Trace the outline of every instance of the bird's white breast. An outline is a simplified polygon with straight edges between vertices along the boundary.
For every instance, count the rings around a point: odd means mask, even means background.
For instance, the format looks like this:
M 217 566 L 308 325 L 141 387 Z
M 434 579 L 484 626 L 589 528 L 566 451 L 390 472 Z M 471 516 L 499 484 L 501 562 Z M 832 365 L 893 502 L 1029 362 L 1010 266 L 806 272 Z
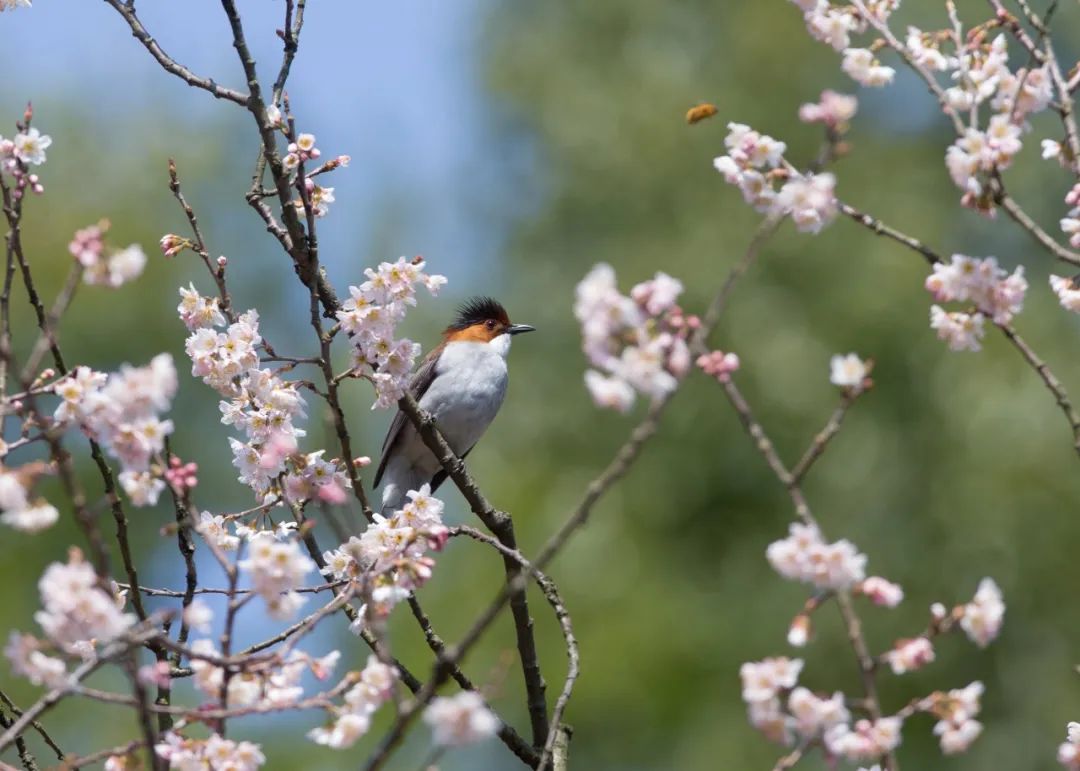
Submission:
M 505 397 L 508 379 L 507 367 L 505 357 L 510 345 L 510 335 L 501 335 L 490 343 L 457 341 L 446 344 L 436 366 L 436 375 L 431 385 L 420 401 L 420 406 L 433 414 L 442 433 L 456 453 L 463 453 L 475 444 L 495 417 Z

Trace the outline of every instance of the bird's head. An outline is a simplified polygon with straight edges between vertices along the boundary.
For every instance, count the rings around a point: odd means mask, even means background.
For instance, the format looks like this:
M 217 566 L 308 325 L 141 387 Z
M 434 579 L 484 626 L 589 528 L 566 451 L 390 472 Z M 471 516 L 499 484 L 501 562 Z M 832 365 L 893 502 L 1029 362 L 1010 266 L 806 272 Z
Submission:
M 456 317 L 444 332 L 446 343 L 460 341 L 501 344 L 508 350 L 510 338 L 515 335 L 526 332 L 534 331 L 535 327 L 525 324 L 515 324 L 511 322 L 505 309 L 500 303 L 489 297 L 476 297 L 467 301 L 459 307 Z

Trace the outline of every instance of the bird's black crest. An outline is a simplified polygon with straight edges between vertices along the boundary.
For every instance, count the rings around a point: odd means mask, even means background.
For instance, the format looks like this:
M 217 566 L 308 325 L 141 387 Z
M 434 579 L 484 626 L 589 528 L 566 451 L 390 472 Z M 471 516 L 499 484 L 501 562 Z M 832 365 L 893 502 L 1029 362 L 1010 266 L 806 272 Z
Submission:
M 475 297 L 468 300 L 459 307 L 453 321 L 447 329 L 454 330 L 461 330 L 476 324 L 492 319 L 505 324 L 509 324 L 509 317 L 502 305 L 491 297 Z

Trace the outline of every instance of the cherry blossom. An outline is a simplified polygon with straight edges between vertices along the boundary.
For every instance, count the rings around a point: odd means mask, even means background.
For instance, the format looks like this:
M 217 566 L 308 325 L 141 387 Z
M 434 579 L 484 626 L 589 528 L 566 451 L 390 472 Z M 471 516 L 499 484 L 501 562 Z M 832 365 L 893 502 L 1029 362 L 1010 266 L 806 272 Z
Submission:
M 904 594 L 903 589 L 898 585 L 878 576 L 870 576 L 854 587 L 856 592 L 865 596 L 877 605 L 887 607 L 895 607 L 903 600 Z
M 830 381 L 833 385 L 856 392 L 862 390 L 865 381 L 870 372 L 870 368 L 867 362 L 861 359 L 854 352 L 846 355 L 834 355 L 830 361 Z
M 1067 725 L 1067 740 L 1059 746 L 1057 754 L 1057 759 L 1059 763 L 1067 768 L 1074 769 L 1080 769 L 1080 723 L 1070 721 Z
M 985 687 L 981 682 L 975 681 L 964 688 L 931 695 L 927 700 L 927 709 L 940 718 L 932 731 L 938 736 L 943 754 L 955 754 L 967 750 L 983 730 L 983 725 L 973 718 L 980 712 L 980 700 Z
M 771 565 L 784 577 L 812 584 L 820 588 L 847 589 L 864 579 L 866 557 L 858 552 L 852 543 L 844 539 L 828 544 L 823 541 L 817 528 L 794 522 L 790 527 L 790 537 L 771 543 L 765 553 Z
M 481 696 L 474 691 L 463 691 L 452 697 L 436 697 L 424 712 L 423 719 L 432 727 L 434 744 L 444 746 L 459 746 L 473 743 L 494 736 L 500 725 L 499 721 L 485 705 Z
M 928 663 L 934 661 L 934 650 L 930 641 L 924 637 L 918 637 L 911 639 L 898 640 L 893 649 L 884 654 L 885 661 L 888 663 L 894 674 L 899 675 L 919 669 Z
M 787 700 L 788 710 L 794 720 L 795 731 L 805 739 L 815 739 L 825 731 L 839 724 L 846 724 L 850 719 L 850 714 L 846 707 L 843 693 L 835 692 L 830 698 L 822 698 L 803 687 L 796 687 L 791 692 Z
M 1055 275 L 1050 275 L 1049 282 L 1052 290 L 1057 295 L 1060 305 L 1067 310 L 1074 312 L 1080 312 L 1080 288 L 1075 283 L 1073 279 Z
M 382 262 L 376 270 L 364 270 L 368 280 L 358 286 L 349 286 L 350 297 L 336 314 L 343 330 L 349 334 L 354 347 L 353 356 L 354 368 L 358 371 L 369 367 L 374 373 L 369 376 L 375 386 L 377 398 L 372 408 L 387 408 L 395 405 L 407 389 L 414 362 L 421 352 L 420 346 L 406 338 L 395 339 L 396 326 L 402 321 L 409 306 L 416 306 L 416 284 L 422 284 L 433 297 L 446 282 L 444 276 L 424 274 L 425 262 L 419 257 L 409 261 L 402 257 L 393 263 Z
M 358 678 L 358 682 L 345 693 L 342 706 L 336 709 L 334 718 L 329 724 L 314 729 L 307 734 L 314 743 L 337 749 L 349 748 L 370 729 L 372 715 L 390 698 L 398 678 L 398 671 L 372 655 Z
M 585 383 L 596 404 L 626 412 L 632 406 L 635 391 L 656 400 L 675 390 L 679 379 L 690 369 L 690 356 L 686 338 L 698 320 L 693 317 L 687 319 L 675 303 L 683 288 L 682 283 L 659 271 L 654 278 L 633 287 L 628 297 L 618 292 L 614 270 L 607 264 L 599 263 L 577 285 L 574 313 L 581 324 L 584 351 L 594 369 L 586 371 Z
M 858 103 L 856 96 L 839 93 L 828 89 L 822 92 L 819 102 L 803 104 L 800 108 L 798 114 L 801 121 L 809 123 L 820 122 L 835 128 L 845 126 L 856 114 Z
M 282 542 L 264 533 L 260 533 L 249 545 L 249 557 L 238 562 L 239 569 L 250 574 L 253 590 L 262 596 L 272 617 L 279 618 L 290 618 L 305 601 L 303 596 L 294 591 L 302 585 L 304 577 L 316 569 L 315 563 L 302 552 L 299 544 L 295 541 Z
M 217 734 L 213 734 L 207 739 L 188 739 L 170 731 L 163 735 L 160 742 L 154 748 L 157 756 L 168 762 L 170 769 L 188 769 L 199 768 L 230 769 L 230 771 L 256 771 L 267 761 L 259 745 L 246 741 L 236 741 L 223 738 Z
M 858 720 L 853 726 L 846 723 L 840 723 L 827 730 L 824 735 L 825 746 L 830 753 L 854 761 L 873 760 L 893 751 L 900 745 L 902 721 L 896 717 L 886 717 L 875 720 Z
M 848 48 L 843 51 L 843 58 L 841 69 L 853 79 L 863 85 L 874 87 L 882 87 L 891 83 L 895 75 L 895 70 L 880 63 L 869 49 L 861 48 Z
M 993 578 L 983 578 L 972 601 L 964 606 L 960 624 L 969 639 L 981 648 L 985 647 L 999 635 L 1006 607 L 1000 590 Z

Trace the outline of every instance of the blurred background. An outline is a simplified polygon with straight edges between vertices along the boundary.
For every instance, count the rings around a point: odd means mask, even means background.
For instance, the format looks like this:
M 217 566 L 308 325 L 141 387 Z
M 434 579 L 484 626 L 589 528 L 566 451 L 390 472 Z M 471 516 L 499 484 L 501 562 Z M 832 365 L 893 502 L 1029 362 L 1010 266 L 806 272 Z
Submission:
M 289 89 L 299 130 L 314 132 L 324 155 L 351 154 L 351 166 L 332 175 L 337 201 L 320 225 L 321 252 L 339 294 L 381 260 L 420 253 L 451 281 L 439 299 L 421 301 L 405 330 L 428 348 L 460 299 L 483 292 L 502 298 L 514 318 L 541 330 L 515 345 L 508 403 L 469 464 L 491 501 L 514 514 L 522 548 L 531 554 L 559 524 L 638 419 L 595 409 L 581 383 L 585 364 L 571 308 L 575 283 L 599 260 L 615 266 L 624 290 L 662 269 L 686 282 L 683 307 L 700 312 L 748 243 L 757 217 L 710 166 L 733 119 L 787 141 L 792 159 L 812 158 L 820 131 L 797 122 L 796 109 L 828 88 L 859 94 L 850 155 L 836 164 L 839 196 L 937 248 L 1026 265 L 1032 288 L 1017 327 L 1080 399 L 1077 319 L 1060 310 L 1046 283 L 1050 259 L 1007 221 L 989 222 L 960 207 L 942 162 L 950 134 L 921 83 L 902 69 L 891 89 L 869 92 L 845 78 L 833 50 L 808 38 L 798 9 L 781 0 L 748 3 L 633 0 L 527 3 L 405 1 L 394 3 L 311 3 Z M 851 538 L 869 557 L 868 570 L 902 583 L 908 599 L 895 611 L 864 607 L 865 631 L 875 652 L 924 628 L 930 603 L 967 601 L 985 574 L 1001 584 L 1009 610 L 1001 639 L 983 652 L 958 637 L 943 640 L 933 664 L 905 678 L 881 677 L 886 711 L 931 691 L 983 680 L 985 733 L 964 757 L 942 758 L 926 716 L 909 721 L 899 759 L 908 769 L 1050 769 L 1067 720 L 1080 719 L 1080 613 L 1077 608 L 1080 469 L 1064 420 L 1041 383 L 1001 336 L 989 335 L 982 353 L 950 353 L 930 331 L 922 259 L 847 222 L 839 220 L 815 238 L 783 228 L 737 291 L 712 342 L 743 357 L 738 382 L 787 461 L 795 460 L 839 399 L 827 380 L 830 354 L 852 351 L 875 358 L 874 387 L 858 404 L 806 486 L 827 536 Z M 801 653 L 787 647 L 784 634 L 806 591 L 774 575 L 763 557 L 766 544 L 786 534 L 792 508 L 713 382 L 693 374 L 635 468 L 551 568 L 573 615 L 584 667 L 566 717 L 575 730 L 570 759 L 577 769 L 769 769 L 781 751 L 747 725 L 738 680 L 739 663 L 772 655 L 801 655 L 811 689 L 858 691 L 855 664 L 833 609 L 816 617 L 816 640 Z M 54 138 L 41 174 L 47 193 L 28 204 L 23 241 L 45 297 L 54 296 L 69 268 L 66 245 L 74 230 L 108 217 L 113 244 L 141 243 L 152 259 L 139 283 L 116 292 L 84 286 L 61 332 L 73 362 L 108 370 L 171 350 L 181 371 L 173 450 L 200 464 L 199 507 L 230 512 L 250 506 L 250 492 L 236 483 L 214 393 L 187 374 L 176 286 L 212 287 L 192 255 L 163 260 L 155 241 L 187 227 L 166 186 L 166 159 L 174 157 L 213 254 L 228 255 L 235 305 L 258 308 L 276 349 L 302 356 L 314 350 L 304 295 L 286 259 L 243 200 L 257 148 L 247 114 L 165 75 L 104 3 L 38 2 L 0 19 L 0 133 L 10 137 L 27 101 L 33 99 L 36 125 Z M 171 55 L 202 74 L 238 88 L 243 80 L 218 3 L 140 3 L 143 21 Z M 35 631 L 36 578 L 80 538 L 70 517 L 40 536 L 0 531 L 0 631 Z M 452 543 L 421 598 L 443 637 L 456 640 L 502 581 L 500 560 L 471 543 Z M 297 739 L 321 719 L 314 714 L 239 721 L 230 735 L 262 742 L 272 770 L 354 768 L 380 733 L 339 754 Z M 508 616 L 465 663 L 502 715 L 528 729 Z M 1054 234 L 1068 178 L 1030 142 L 1006 178 L 1014 196 Z M 69 702 L 44 721 L 66 750 L 84 754 L 134 735 L 127 713 Z M 145 584 L 178 588 L 183 570 L 174 542 L 157 534 L 174 516 L 164 504 L 129 512 Z M 246 0 L 240 4 L 263 79 L 277 72 L 281 2 Z M 376 457 L 390 414 L 370 411 L 371 393 L 358 382 L 346 390 L 359 451 Z M 558 627 L 538 594 L 531 602 L 552 703 L 566 668 Z M 514 769 L 517 762 L 496 741 L 445 756 L 444 769 Z M 313 655 L 341 646 L 346 668 L 362 667 L 368 652 L 339 621 L 305 642 Z M 412 619 L 400 611 L 392 635 L 397 654 L 417 673 L 428 672 L 429 654 Z M 1080 56 L 1080 7 L 1062 3 L 1056 29 L 1063 63 Z M 940 2 L 908 0 L 892 24 L 939 28 L 947 23 Z M 426 730 L 419 729 L 391 767 L 414 770 L 430 750 Z M 39 693 L 0 663 L 0 687 L 25 706 Z M 689 128 L 682 113 L 701 99 L 717 103 L 719 117 Z M 30 345 L 35 329 L 18 288 L 16 345 Z M 312 404 L 307 446 L 326 446 L 322 411 Z M 242 644 L 274 629 L 248 608 Z M 472 521 L 458 493 L 445 487 L 450 522 Z M 988 17 L 985 3 L 958 2 L 968 26 Z M 1044 114 L 1031 137 L 1060 138 L 1060 128 Z M 203 559 L 206 586 L 221 579 Z M 181 684 L 178 699 L 198 699 Z

